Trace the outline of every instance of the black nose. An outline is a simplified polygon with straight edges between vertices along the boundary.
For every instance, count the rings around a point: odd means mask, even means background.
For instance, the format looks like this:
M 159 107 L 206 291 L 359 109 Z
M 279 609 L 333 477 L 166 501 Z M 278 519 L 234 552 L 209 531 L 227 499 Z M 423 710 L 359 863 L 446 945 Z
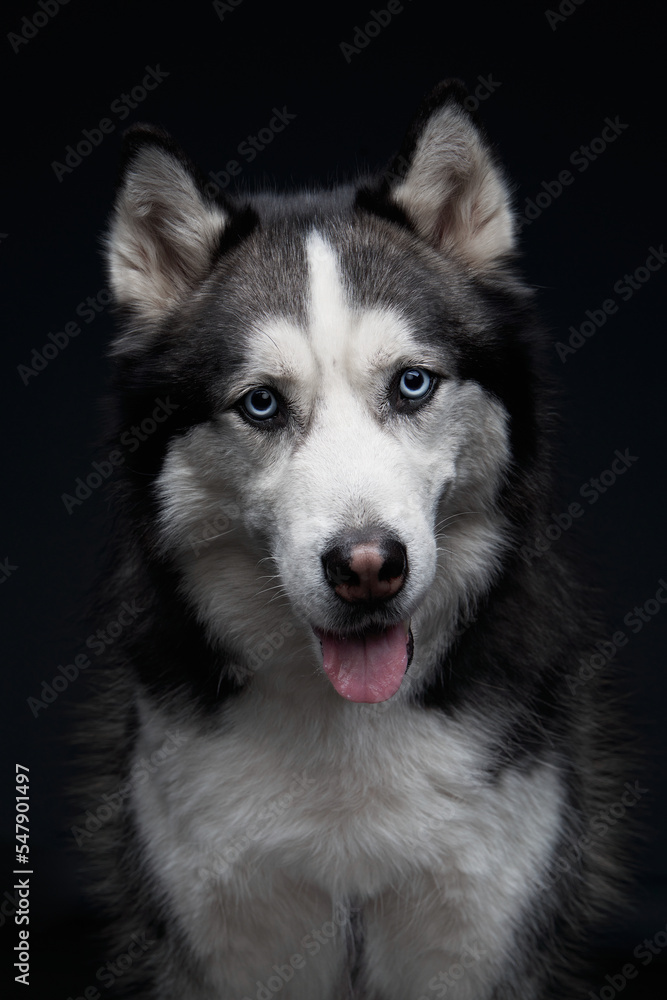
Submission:
M 385 533 L 357 533 L 340 536 L 333 540 L 333 544 L 322 557 L 323 568 L 328 582 L 340 597 L 351 603 L 385 601 L 395 596 L 404 585 L 408 572 L 406 548 L 399 542 Z

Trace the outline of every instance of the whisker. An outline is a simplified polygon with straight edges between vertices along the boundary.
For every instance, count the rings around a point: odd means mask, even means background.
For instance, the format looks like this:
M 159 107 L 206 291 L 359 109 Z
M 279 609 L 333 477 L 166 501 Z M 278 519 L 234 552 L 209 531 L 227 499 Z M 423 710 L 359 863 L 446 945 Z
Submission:
M 231 528 L 219 533 L 215 535 L 206 536 L 202 536 L 194 541 L 203 546 L 204 546 L 229 534 L 236 529 Z
M 457 517 L 468 515 L 478 515 L 483 513 L 480 511 L 474 511 L 462 511 L 451 514 L 446 517 L 436 525 L 434 529 L 435 533 L 439 531 L 447 524 L 448 524 Z
M 261 590 L 255 592 L 255 596 L 257 597 L 275 590 L 282 591 L 283 593 L 287 593 L 283 584 L 279 584 L 273 586 L 264 588 Z

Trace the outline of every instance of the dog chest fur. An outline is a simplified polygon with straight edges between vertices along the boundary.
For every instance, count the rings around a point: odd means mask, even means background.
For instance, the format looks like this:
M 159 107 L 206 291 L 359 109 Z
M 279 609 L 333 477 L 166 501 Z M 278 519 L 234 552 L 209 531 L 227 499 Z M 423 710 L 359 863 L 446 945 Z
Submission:
M 529 773 L 511 771 L 492 781 L 485 769 L 485 754 L 473 734 L 488 731 L 489 721 L 471 711 L 449 720 L 410 706 L 348 706 L 322 688 L 290 705 L 286 699 L 243 700 L 227 711 L 219 733 L 178 722 L 179 753 L 165 761 L 136 796 L 134 807 L 143 837 L 152 844 L 153 875 L 179 915 L 179 921 L 194 950 L 216 970 L 220 986 L 248 992 L 254 980 L 246 978 L 242 960 L 231 979 L 228 956 L 252 951 L 255 980 L 281 957 L 306 952 L 310 933 L 351 907 L 361 908 L 370 942 L 382 957 L 376 969 L 369 965 L 367 975 L 382 981 L 383 998 L 403 997 L 408 971 L 412 991 L 457 962 L 465 950 L 483 942 L 484 953 L 456 997 L 486 996 L 479 992 L 491 968 L 498 968 L 558 839 L 562 804 L 561 779 L 551 761 L 536 765 Z M 148 755 L 163 744 L 169 727 L 158 711 L 144 704 L 140 755 Z M 319 963 L 331 955 L 312 956 L 283 996 L 305 997 L 318 979 Z M 346 924 L 339 920 L 336 939 L 341 976 L 344 970 Z M 423 957 L 416 968 L 414 950 Z

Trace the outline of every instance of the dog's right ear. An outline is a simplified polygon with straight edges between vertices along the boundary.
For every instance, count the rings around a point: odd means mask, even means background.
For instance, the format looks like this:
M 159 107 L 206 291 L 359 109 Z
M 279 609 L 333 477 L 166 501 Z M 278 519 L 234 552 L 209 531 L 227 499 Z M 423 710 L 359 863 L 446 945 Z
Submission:
M 446 80 L 437 86 L 424 100 L 405 139 L 402 149 L 386 177 L 383 196 L 406 213 L 418 233 L 430 244 L 440 251 L 454 254 L 475 271 L 482 271 L 500 264 L 512 253 L 515 243 L 515 228 L 509 186 L 483 131 L 468 108 L 469 98 L 460 80 Z
M 145 125 L 135 125 L 125 135 L 118 192 L 106 243 L 106 253 L 110 284 L 116 302 L 144 327 L 151 328 L 189 293 L 206 276 L 227 220 L 225 211 L 206 197 L 197 178 L 197 171 L 173 140 L 164 131 Z

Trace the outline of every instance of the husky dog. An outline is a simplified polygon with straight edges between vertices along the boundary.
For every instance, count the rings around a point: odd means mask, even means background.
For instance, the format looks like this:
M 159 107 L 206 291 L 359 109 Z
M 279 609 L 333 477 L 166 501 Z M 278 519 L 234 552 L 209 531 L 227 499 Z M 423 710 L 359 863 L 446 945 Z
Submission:
M 591 830 L 591 821 L 617 794 L 608 699 L 593 680 L 578 681 L 579 658 L 593 653 L 597 631 L 551 531 L 550 410 L 532 296 L 510 265 L 517 238 L 508 183 L 457 82 L 446 81 L 425 99 L 395 160 L 385 174 L 326 190 L 238 197 L 216 196 L 169 135 L 140 125 L 127 133 L 120 183 L 106 246 L 110 283 L 123 323 L 113 348 L 115 404 L 112 446 L 118 519 L 103 612 L 109 620 L 126 602 L 133 615 L 108 648 L 98 678 L 94 796 L 106 796 L 112 815 L 91 838 L 117 935 L 109 955 L 137 954 L 116 984 L 153 1000 L 436 1000 L 571 1000 L 589 989 L 580 963 L 588 929 L 614 898 L 617 847 Z

